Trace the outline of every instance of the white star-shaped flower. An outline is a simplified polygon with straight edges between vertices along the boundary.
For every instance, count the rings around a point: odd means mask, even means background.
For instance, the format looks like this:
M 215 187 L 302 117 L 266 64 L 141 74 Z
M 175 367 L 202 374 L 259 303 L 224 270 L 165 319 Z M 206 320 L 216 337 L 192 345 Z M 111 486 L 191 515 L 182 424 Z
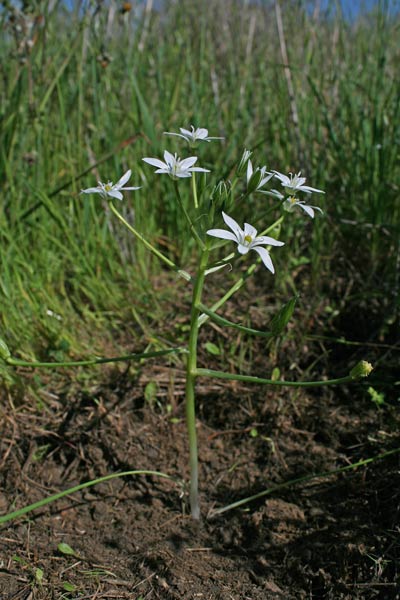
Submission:
M 287 212 L 292 212 L 295 207 L 299 207 L 305 212 L 312 218 L 314 218 L 315 210 L 320 211 L 318 212 L 324 213 L 320 208 L 316 206 L 312 206 L 308 205 L 303 201 L 298 200 L 295 196 L 291 196 L 285 199 L 283 203 L 283 207 Z
M 191 131 L 183 128 L 179 128 L 181 133 L 165 132 L 163 133 L 166 135 L 176 136 L 185 139 L 188 143 L 190 147 L 194 147 L 198 141 L 202 141 L 209 142 L 213 140 L 225 139 L 221 137 L 208 137 L 208 130 L 204 128 L 196 128 L 196 130 L 192 124 L 191 126 Z
M 307 179 L 305 177 L 301 177 L 301 172 L 294 175 L 290 172 L 289 176 L 283 174 L 277 171 L 272 171 L 276 177 L 280 180 L 283 187 L 288 195 L 295 195 L 297 191 L 302 191 L 309 194 L 313 192 L 320 193 L 324 193 L 323 191 L 312 187 L 303 185 Z
M 103 199 L 114 198 L 119 200 L 123 200 L 123 195 L 120 191 L 131 191 L 140 189 L 140 187 L 124 187 L 125 183 L 127 183 L 131 176 L 131 170 L 128 170 L 120 179 L 115 185 L 111 182 L 106 183 L 98 182 L 98 187 L 88 188 L 80 191 L 82 193 L 89 194 L 96 193 L 101 195 Z
M 316 206 L 309 205 L 304 202 L 306 201 L 300 200 L 293 195 L 288 197 L 276 190 L 272 190 L 274 196 L 283 201 L 282 205 L 284 209 L 288 212 L 292 212 L 297 207 L 301 208 L 307 214 L 313 219 L 315 215 L 315 210 L 323 213 L 322 209 Z
M 209 170 L 202 168 L 193 166 L 199 158 L 195 157 L 189 157 L 185 159 L 180 159 L 177 154 L 173 155 L 166 150 L 164 153 L 164 162 L 156 158 L 142 158 L 143 161 L 158 168 L 154 173 L 166 173 L 173 179 L 184 178 L 191 177 L 191 172 L 210 172 Z
M 267 245 L 274 246 L 282 246 L 285 244 L 268 236 L 261 236 L 257 237 L 257 230 L 251 225 L 246 222 L 243 230 L 234 219 L 222 212 L 224 221 L 231 231 L 220 229 L 211 229 L 206 232 L 208 235 L 222 239 L 234 241 L 237 245 L 238 252 L 241 254 L 246 254 L 251 250 L 256 251 L 267 269 L 274 273 L 275 271 L 271 258 L 267 249 L 261 246 Z

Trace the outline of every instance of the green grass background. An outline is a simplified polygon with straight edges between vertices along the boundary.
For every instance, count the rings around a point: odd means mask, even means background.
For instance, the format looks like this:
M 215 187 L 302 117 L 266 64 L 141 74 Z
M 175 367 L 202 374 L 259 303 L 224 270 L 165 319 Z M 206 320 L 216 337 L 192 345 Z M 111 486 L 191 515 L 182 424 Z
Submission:
M 30 2 L 24 13 L 3 2 L 0 18 L 1 83 L 0 88 L 0 253 L 0 336 L 20 358 L 76 357 L 92 351 L 121 330 L 134 332 L 142 310 L 155 320 L 160 319 L 150 280 L 159 267 L 116 221 L 98 197 L 79 196 L 79 189 L 96 185 L 97 179 L 116 181 L 129 167 L 134 171 L 130 184 L 143 186 L 120 206 L 124 216 L 135 221 L 136 227 L 173 257 L 183 251 L 189 261 L 187 230 L 176 204 L 172 183 L 166 176 L 157 176 L 140 160 L 145 156 L 160 156 L 164 149 L 190 155 L 182 143 L 161 134 L 191 125 L 209 128 L 210 135 L 225 137 L 225 141 L 201 146 L 199 164 L 210 169 L 216 178 L 227 176 L 245 148 L 254 149 L 254 163 L 284 172 L 303 171 L 308 184 L 325 190 L 325 197 L 314 197 L 326 214 L 312 223 L 301 215 L 285 228 L 284 240 L 291 239 L 290 247 L 273 255 L 278 276 L 269 279 L 279 295 L 294 287 L 289 270 L 308 260 L 309 295 L 314 301 L 335 305 L 334 282 L 344 278 L 356 283 L 348 300 L 368 311 L 371 303 L 378 307 L 378 328 L 373 335 L 381 340 L 397 316 L 399 295 L 399 203 L 400 83 L 399 18 L 388 14 L 385 3 L 350 24 L 339 15 L 308 12 L 303 2 L 282 2 L 283 37 L 278 35 L 277 14 L 272 2 L 257 4 L 230 0 L 167 2 L 162 11 L 146 10 L 147 4 L 132 3 L 131 11 L 123 11 L 123 2 L 76 4 L 73 12 L 67 12 L 62 2 Z M 264 210 L 259 198 L 243 210 L 243 221 Z M 288 57 L 287 69 L 280 49 L 284 40 Z M 189 183 L 182 181 L 182 194 L 189 194 Z

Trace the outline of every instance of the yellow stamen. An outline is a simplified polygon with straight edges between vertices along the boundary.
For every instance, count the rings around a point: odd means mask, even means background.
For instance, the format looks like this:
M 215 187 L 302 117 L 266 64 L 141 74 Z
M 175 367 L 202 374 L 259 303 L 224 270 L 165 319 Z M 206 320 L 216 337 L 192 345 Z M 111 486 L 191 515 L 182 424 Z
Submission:
M 248 243 L 251 243 L 252 241 L 252 237 L 250 235 L 246 235 L 244 238 L 244 241 Z

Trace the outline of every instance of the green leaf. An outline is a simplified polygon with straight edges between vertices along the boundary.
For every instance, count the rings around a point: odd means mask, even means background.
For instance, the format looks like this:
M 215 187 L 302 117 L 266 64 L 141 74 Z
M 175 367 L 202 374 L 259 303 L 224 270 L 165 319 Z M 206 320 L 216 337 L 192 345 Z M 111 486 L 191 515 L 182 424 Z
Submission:
M 40 584 L 41 584 L 43 579 L 44 573 L 42 569 L 40 568 L 35 568 L 34 572 L 35 576 L 35 580 Z
M 269 325 L 273 335 L 276 336 L 280 335 L 286 327 L 292 316 L 294 309 L 298 296 L 296 295 L 288 302 L 282 306 L 278 313 L 274 316 Z
M 217 356 L 219 356 L 221 353 L 219 348 L 215 344 L 211 342 L 207 342 L 204 346 L 207 351 L 211 354 Z
M 144 393 L 145 399 L 148 404 L 153 404 L 156 399 L 157 395 L 158 387 L 157 383 L 155 381 L 151 381 L 146 385 Z
M 65 555 L 76 556 L 76 553 L 68 544 L 64 543 L 59 543 L 57 547 L 58 551 Z
M 271 380 L 274 381 L 278 381 L 280 378 L 280 369 L 277 367 L 275 367 L 272 372 L 271 376 Z
M 0 358 L 4 360 L 5 361 L 7 361 L 8 358 L 10 358 L 11 354 L 8 347 L 2 338 L 0 338 Z
M 64 591 L 71 592 L 75 592 L 77 588 L 74 584 L 68 582 L 64 582 L 63 585 L 63 587 Z
M 382 406 L 385 402 L 385 397 L 384 393 L 379 392 L 375 390 L 371 385 L 367 390 L 369 394 L 372 401 L 373 402 L 374 402 L 377 407 Z

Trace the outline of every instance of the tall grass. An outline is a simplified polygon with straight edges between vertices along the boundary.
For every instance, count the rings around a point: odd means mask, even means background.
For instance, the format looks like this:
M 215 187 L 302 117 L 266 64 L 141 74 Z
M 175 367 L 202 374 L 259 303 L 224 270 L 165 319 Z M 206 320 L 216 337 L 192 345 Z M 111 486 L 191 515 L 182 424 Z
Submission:
M 117 179 L 129 167 L 133 168 L 133 185 L 144 186 L 123 208 L 128 219 L 172 255 L 187 247 L 188 237 L 168 179 L 154 177 L 141 158 L 160 155 L 164 149 L 180 150 L 175 141 L 161 134 L 194 123 L 226 138 L 222 146 L 208 145 L 199 150 L 199 164 L 227 178 L 244 147 L 255 149 L 256 162 L 278 170 L 303 171 L 310 184 L 325 190 L 325 218 L 319 219 L 311 239 L 304 218 L 286 234 L 292 240 L 290 253 L 283 257 L 277 286 L 287 285 L 284 264 L 292 259 L 293 248 L 298 259 L 307 244 L 315 295 L 324 295 L 325 282 L 342 274 L 344 269 L 360 274 L 359 294 L 398 299 L 399 201 L 400 79 L 395 75 L 399 61 L 397 17 L 390 16 L 383 2 L 377 10 L 351 24 L 338 15 L 309 14 L 301 2 L 285 3 L 282 10 L 282 29 L 279 37 L 274 4 L 211 0 L 201 6 L 193 0 L 167 3 L 160 12 L 132 2 L 132 11 L 122 13 L 118 2 L 96 5 L 80 3 L 69 13 L 62 2 L 38 1 L 30 13 L 21 13 L 7 5 L 0 15 L 1 88 L 0 173 L 2 200 L 0 208 L 1 292 L 0 334 L 13 349 L 23 349 L 27 355 L 87 349 L 94 325 L 102 335 L 125 320 L 134 321 L 137 313 L 131 299 L 146 303 L 149 276 L 157 268 L 139 245 L 115 223 L 101 202 L 79 196 L 79 188 L 94 185 L 95 180 Z M 248 209 L 261 213 L 264 201 L 256 200 Z

